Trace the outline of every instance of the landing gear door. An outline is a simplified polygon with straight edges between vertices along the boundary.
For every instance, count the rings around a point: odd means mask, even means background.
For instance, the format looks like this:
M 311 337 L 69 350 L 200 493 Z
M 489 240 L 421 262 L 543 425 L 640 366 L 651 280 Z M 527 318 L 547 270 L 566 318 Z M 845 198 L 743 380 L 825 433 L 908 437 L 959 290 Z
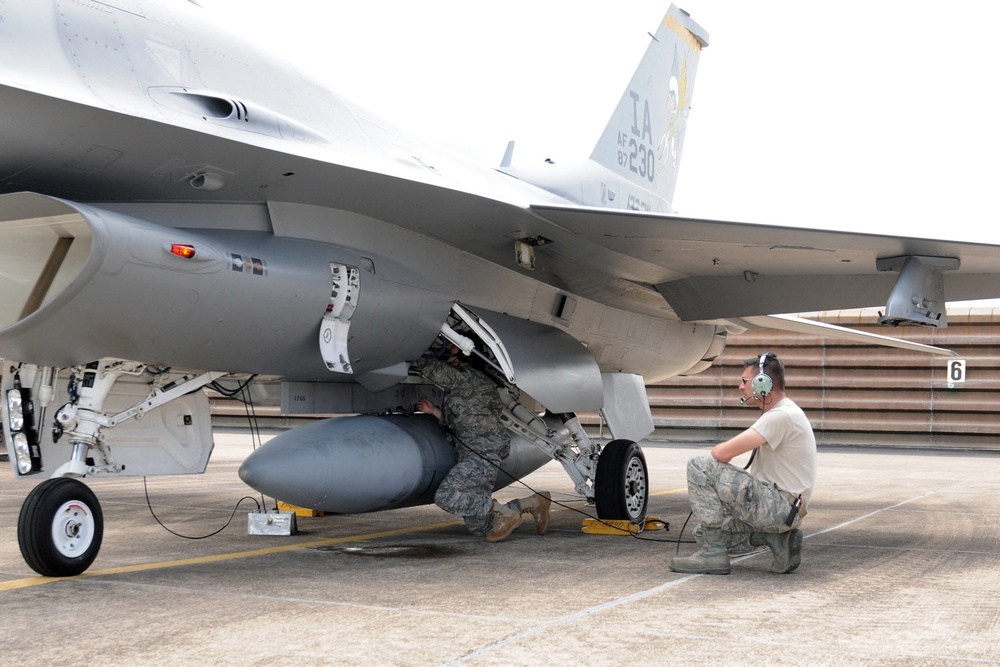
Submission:
M 209 400 L 206 394 L 199 390 L 177 398 L 137 418 L 125 420 L 116 426 L 104 428 L 103 433 L 110 458 L 122 469 L 112 475 L 132 476 L 203 473 L 214 447 Z M 13 389 L 15 373 L 19 376 L 24 398 L 17 406 L 19 414 L 14 426 L 30 436 L 28 453 L 32 456 L 25 461 L 21 461 L 8 440 L 8 448 L 15 473 L 20 476 L 39 472 L 48 477 L 69 459 L 72 446 L 67 435 L 53 441 L 54 414 L 69 401 L 66 374 L 46 375 L 41 368 L 8 361 L 4 363 L 3 386 L 5 401 L 8 390 Z M 149 376 L 124 376 L 116 382 L 104 405 L 105 414 L 114 415 L 144 401 L 150 392 Z M 4 403 L 4 438 L 11 436 L 10 411 Z M 43 400 L 47 383 L 51 391 L 51 399 Z M 94 470 L 93 475 L 109 476 L 113 473 Z M 20 425 L 33 426 L 29 435 Z
M 599 367 L 590 352 L 571 336 L 553 327 L 479 308 L 455 304 L 453 310 L 490 348 L 508 379 L 551 411 L 556 413 L 598 410 L 603 407 L 603 384 Z
M 643 378 L 639 375 L 620 373 L 604 373 L 603 377 L 605 400 L 602 414 L 614 439 L 621 439 L 639 442 L 651 434 L 655 429 Z

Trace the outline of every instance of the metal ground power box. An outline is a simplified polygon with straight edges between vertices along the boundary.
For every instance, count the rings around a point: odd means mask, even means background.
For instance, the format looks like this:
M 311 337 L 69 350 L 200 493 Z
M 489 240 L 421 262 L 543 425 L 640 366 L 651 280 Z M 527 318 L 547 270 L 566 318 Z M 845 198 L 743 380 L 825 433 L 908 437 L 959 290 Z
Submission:
M 295 534 L 297 530 L 296 516 L 294 512 L 280 511 L 258 511 L 248 513 L 248 535 L 274 535 L 289 536 Z

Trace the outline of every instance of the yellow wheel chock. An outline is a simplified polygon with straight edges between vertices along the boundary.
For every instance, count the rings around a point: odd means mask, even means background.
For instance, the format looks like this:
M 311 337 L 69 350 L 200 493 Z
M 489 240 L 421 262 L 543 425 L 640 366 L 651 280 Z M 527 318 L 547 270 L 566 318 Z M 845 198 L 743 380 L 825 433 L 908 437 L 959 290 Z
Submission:
M 587 518 L 583 520 L 582 532 L 589 534 L 620 535 L 637 534 L 641 532 L 652 530 L 668 530 L 670 524 L 656 517 L 647 516 L 641 524 L 626 520 L 600 519 Z

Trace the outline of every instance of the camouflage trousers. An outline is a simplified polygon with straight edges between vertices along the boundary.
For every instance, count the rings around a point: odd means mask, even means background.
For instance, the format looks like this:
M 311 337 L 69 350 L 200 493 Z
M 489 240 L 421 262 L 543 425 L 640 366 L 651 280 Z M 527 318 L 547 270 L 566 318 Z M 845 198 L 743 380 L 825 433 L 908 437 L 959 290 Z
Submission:
M 501 462 L 509 448 L 508 442 L 497 442 L 495 447 L 491 441 L 484 442 L 480 440 L 475 444 L 474 451 L 461 443 L 456 445 L 457 462 L 442 481 L 434 496 L 435 504 L 445 511 L 463 517 L 466 527 L 473 535 L 482 536 L 486 535 L 492 527 L 493 517 L 490 512 L 492 504 L 492 494 Z
M 749 537 L 752 532 L 775 533 L 785 532 L 799 525 L 802 517 L 796 516 L 792 526 L 785 525 L 791 506 L 789 497 L 771 484 L 760 481 L 746 471 L 727 463 L 722 463 L 709 456 L 698 456 L 689 460 L 687 470 L 688 493 L 692 511 L 700 523 L 694 532 L 698 542 L 704 528 L 721 528 L 726 538 L 730 553 L 740 553 L 750 551 Z

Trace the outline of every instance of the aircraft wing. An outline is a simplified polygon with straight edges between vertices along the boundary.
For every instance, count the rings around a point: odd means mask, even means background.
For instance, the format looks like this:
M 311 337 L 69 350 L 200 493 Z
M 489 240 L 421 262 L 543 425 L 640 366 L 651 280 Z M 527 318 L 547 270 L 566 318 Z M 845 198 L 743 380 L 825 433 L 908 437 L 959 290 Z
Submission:
M 531 207 L 534 212 L 582 239 L 669 272 L 669 276 L 654 283 L 680 320 L 691 321 L 884 305 L 898 277 L 888 259 L 913 255 L 954 260 L 944 272 L 945 294 L 947 301 L 996 298 L 998 290 L 1000 248 L 995 245 L 707 220 L 629 211 L 599 210 L 547 205 Z
M 564 290 L 610 305 L 669 319 L 696 321 L 884 305 L 898 274 L 877 270 L 878 259 L 911 255 L 958 258 L 960 267 L 945 274 L 947 300 L 997 297 L 997 247 L 989 245 L 696 219 L 664 214 L 561 205 L 538 200 L 540 190 L 520 187 L 517 178 L 501 176 L 509 187 L 495 188 L 496 171 L 481 179 L 459 170 L 441 154 L 411 147 L 376 164 L 339 164 L 307 142 L 298 144 L 299 154 L 270 148 L 266 135 L 221 131 L 218 136 L 12 88 L 4 88 L 5 111 L 21 130 L 5 153 L 7 177 L 3 192 L 42 190 L 77 200 L 246 203 L 264 201 L 297 203 L 346 210 L 406 228 Z M 28 147 L 47 144 L 46 123 L 29 122 L 31 117 L 55 118 L 62 127 L 86 119 L 88 135 L 80 138 L 76 168 L 40 160 L 18 164 L 15 156 L 32 154 Z M 217 173 L 226 183 L 218 192 L 192 189 L 191 172 Z M 535 245 L 534 269 L 514 263 L 514 243 L 523 240 Z M 95 150 L 102 145 L 127 146 L 105 165 Z M 309 237 L 309 230 L 283 228 L 275 217 L 274 234 Z M 311 235 L 321 240 L 326 232 L 317 228 Z M 59 136 L 64 148 L 74 137 Z M 152 175 L 138 182 L 134 173 Z

